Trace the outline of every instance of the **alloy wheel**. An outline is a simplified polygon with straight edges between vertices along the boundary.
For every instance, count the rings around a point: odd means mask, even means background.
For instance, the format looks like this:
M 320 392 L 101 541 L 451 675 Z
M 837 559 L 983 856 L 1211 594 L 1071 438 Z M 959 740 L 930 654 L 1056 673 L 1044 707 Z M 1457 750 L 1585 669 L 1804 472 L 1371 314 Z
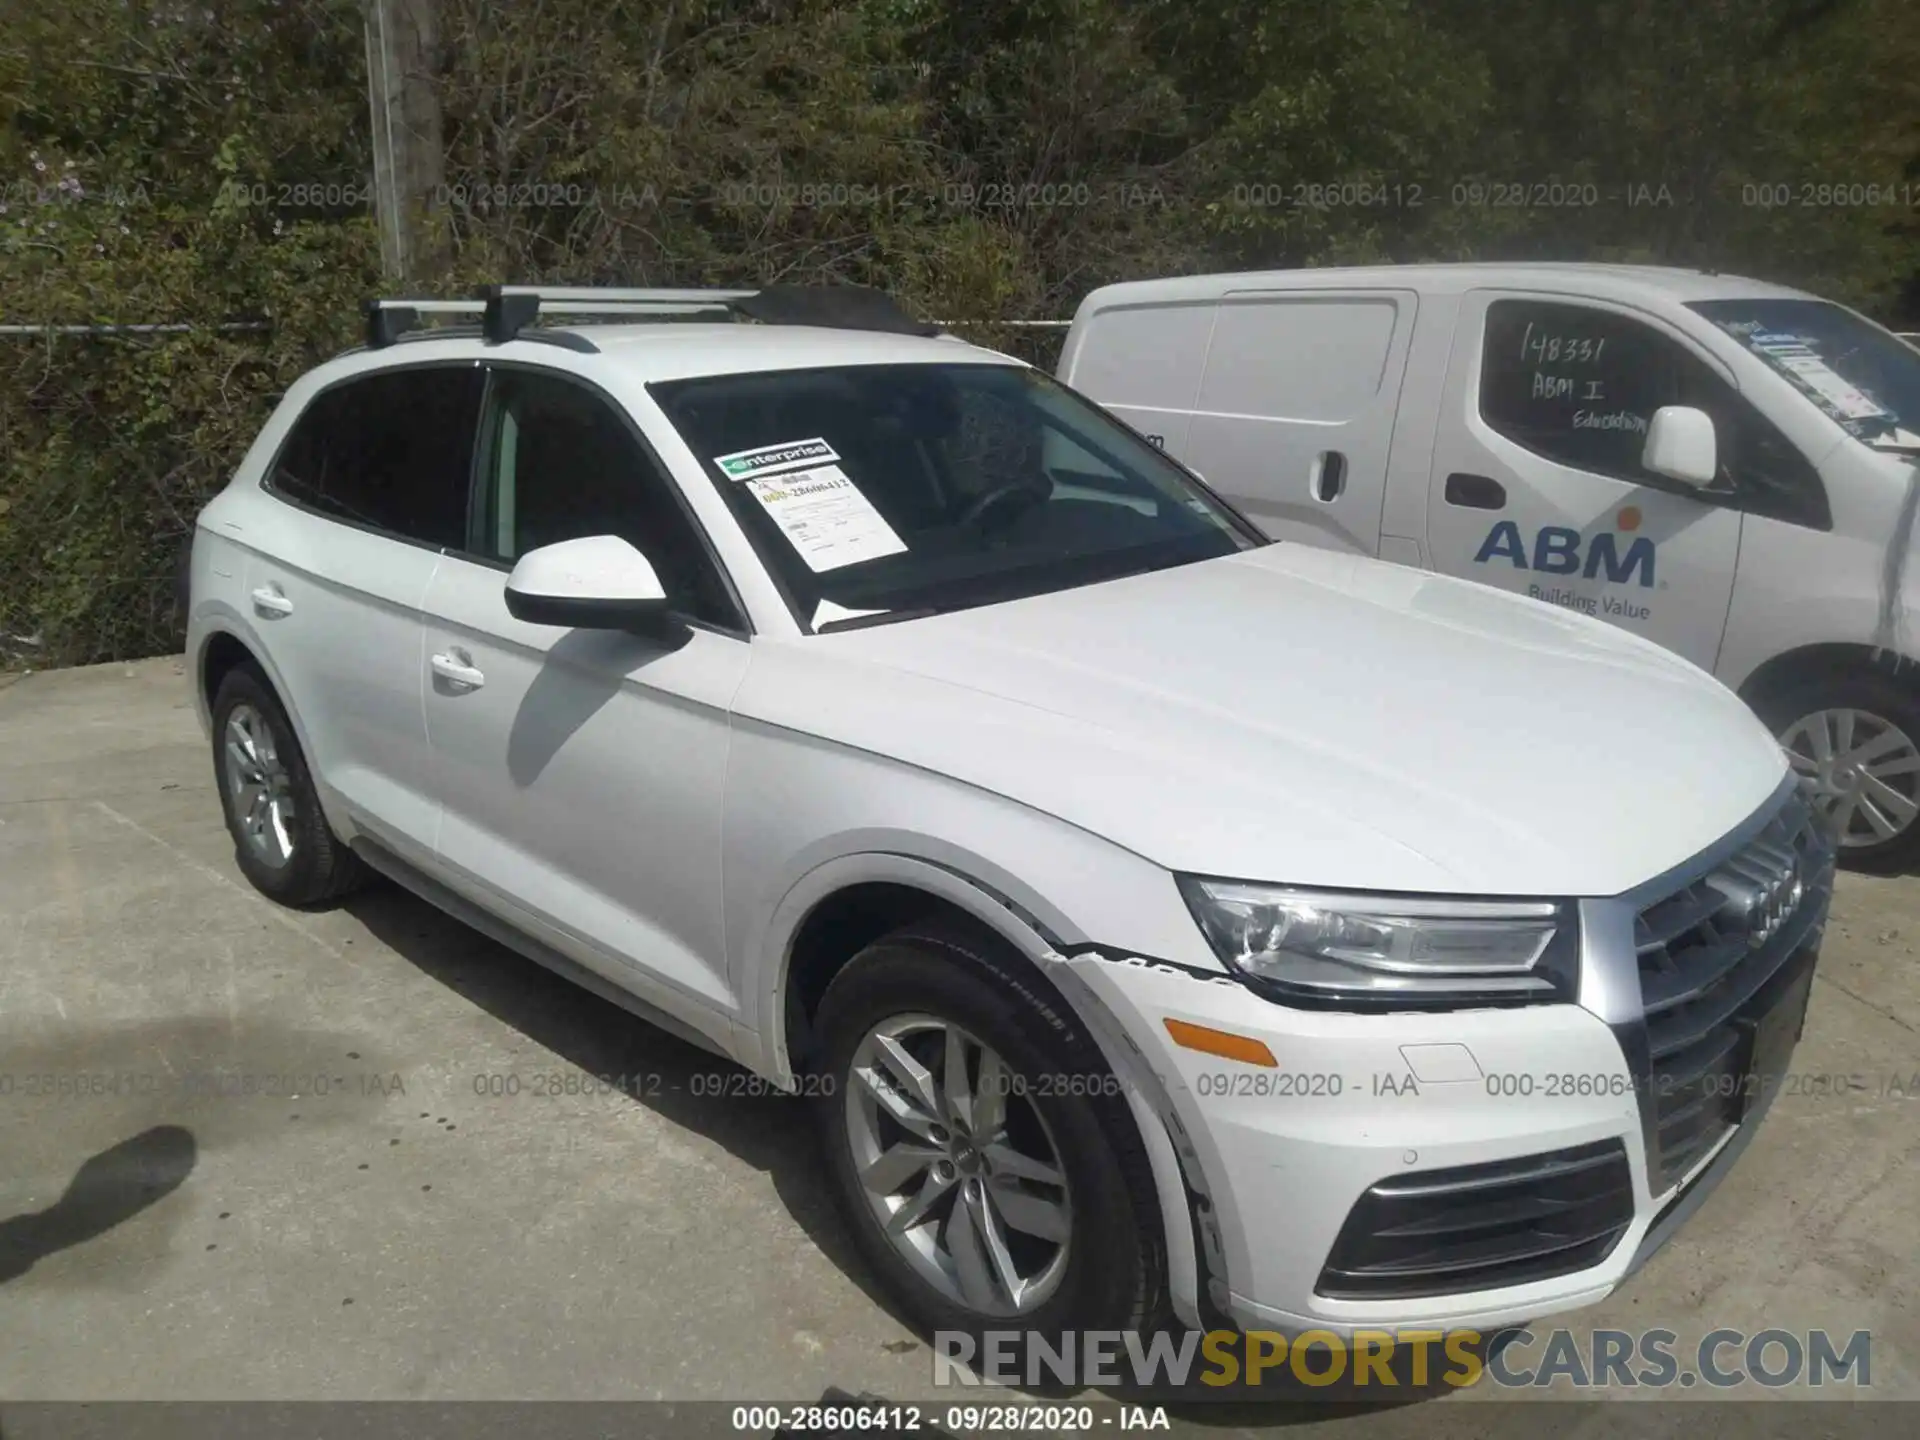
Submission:
M 1802 777 L 1810 799 L 1843 850 L 1881 845 L 1900 837 L 1920 815 L 1920 748 L 1906 732 L 1887 719 L 1859 709 L 1843 708 L 1814 711 L 1787 728 L 1780 737 L 1795 771 Z
M 846 1130 L 853 1165 L 872 1215 L 900 1259 L 947 1300 L 983 1315 L 1010 1316 L 1031 1313 L 1057 1291 L 1066 1269 L 1074 1220 L 1064 1167 L 1051 1131 L 999 1054 L 961 1027 L 931 1015 L 910 1013 L 873 1026 L 855 1049 L 845 1090 Z
M 270 724 L 256 708 L 243 702 L 230 712 L 224 733 L 223 756 L 231 814 L 246 846 L 258 859 L 277 870 L 291 862 L 294 850 L 293 830 L 296 817 L 291 776 L 279 756 Z

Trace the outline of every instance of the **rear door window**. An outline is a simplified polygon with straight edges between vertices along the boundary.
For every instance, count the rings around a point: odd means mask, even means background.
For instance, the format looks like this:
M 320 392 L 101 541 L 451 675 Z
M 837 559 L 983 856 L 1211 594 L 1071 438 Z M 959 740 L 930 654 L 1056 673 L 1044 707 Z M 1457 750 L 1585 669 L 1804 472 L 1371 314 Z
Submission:
M 478 366 L 433 366 L 384 371 L 358 377 L 324 391 L 306 408 L 280 449 L 268 478 L 270 490 L 328 517 L 435 547 L 456 547 L 463 544 L 475 432 L 483 384 Z

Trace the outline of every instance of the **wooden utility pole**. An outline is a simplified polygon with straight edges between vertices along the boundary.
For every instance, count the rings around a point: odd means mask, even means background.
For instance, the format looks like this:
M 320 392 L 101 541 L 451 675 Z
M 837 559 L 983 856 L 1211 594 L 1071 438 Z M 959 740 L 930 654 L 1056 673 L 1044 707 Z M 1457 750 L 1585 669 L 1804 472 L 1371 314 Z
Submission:
M 383 270 L 390 279 L 404 282 L 434 279 L 444 258 L 446 238 L 441 220 L 444 171 L 442 111 L 440 102 L 438 0 L 365 0 L 365 26 L 373 160 L 374 210 L 380 236 Z

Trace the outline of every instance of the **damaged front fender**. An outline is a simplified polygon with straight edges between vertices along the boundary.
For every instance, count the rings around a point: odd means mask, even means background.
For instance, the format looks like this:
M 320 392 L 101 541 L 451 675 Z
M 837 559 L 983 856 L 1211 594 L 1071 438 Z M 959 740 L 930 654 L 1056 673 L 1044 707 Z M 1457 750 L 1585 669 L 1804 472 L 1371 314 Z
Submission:
M 1239 986 L 1226 976 L 1202 976 L 1178 967 L 1135 957 L 1116 958 L 1091 949 L 1069 956 L 1053 951 L 1039 958 L 1042 967 L 1095 1037 L 1111 1070 L 1123 1085 L 1151 1163 L 1166 1233 L 1170 1296 L 1181 1321 L 1204 1330 L 1230 1325 L 1230 1283 L 1215 1182 L 1208 1177 L 1224 1173 L 1218 1156 L 1204 1153 L 1210 1142 L 1191 1111 L 1192 1097 L 1181 1076 L 1161 1069 L 1135 1039 L 1135 1028 L 1153 1024 L 1138 1008 L 1123 982 L 1127 973 L 1147 970 L 1175 984 Z

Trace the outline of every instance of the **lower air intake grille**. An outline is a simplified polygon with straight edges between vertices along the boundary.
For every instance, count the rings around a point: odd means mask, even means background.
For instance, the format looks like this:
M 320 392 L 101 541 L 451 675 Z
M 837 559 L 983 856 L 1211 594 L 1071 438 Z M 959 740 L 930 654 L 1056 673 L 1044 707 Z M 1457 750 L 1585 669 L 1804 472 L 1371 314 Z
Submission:
M 1574 1273 L 1600 1263 L 1613 1250 L 1634 1217 L 1634 1197 L 1627 1153 L 1619 1139 L 1488 1164 L 1411 1173 L 1371 1186 L 1350 1212 L 1317 1284 L 1317 1293 L 1328 1298 L 1418 1297 L 1489 1289 Z

